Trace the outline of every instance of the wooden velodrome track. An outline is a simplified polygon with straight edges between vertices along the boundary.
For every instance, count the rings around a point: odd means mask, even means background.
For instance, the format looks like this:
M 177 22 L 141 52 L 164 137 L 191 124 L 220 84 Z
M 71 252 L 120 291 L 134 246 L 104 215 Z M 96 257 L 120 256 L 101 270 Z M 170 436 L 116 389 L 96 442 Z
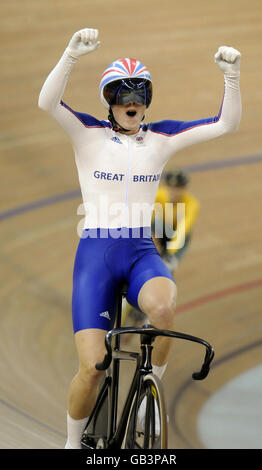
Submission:
M 213 61 L 213 55 L 220 45 L 232 45 L 242 52 L 241 86 L 243 102 L 243 117 L 237 133 L 181 151 L 169 161 L 168 168 L 185 165 L 191 172 L 191 190 L 201 201 L 201 210 L 190 249 L 177 272 L 178 300 L 176 329 L 205 338 L 215 347 L 216 355 L 213 368 L 207 380 L 199 383 L 191 381 L 191 374 L 202 362 L 204 351 L 191 344 L 175 343 L 164 380 L 170 416 L 169 447 L 174 448 L 203 448 L 196 431 L 196 419 L 201 406 L 216 389 L 238 374 L 261 362 L 262 343 L 261 332 L 262 289 L 261 206 L 262 189 L 261 118 L 262 100 L 261 39 L 262 9 L 261 0 L 222 0 L 218 2 L 170 0 L 144 2 L 120 0 L 65 0 L 38 2 L 1 1 L 0 23 L 2 64 L 1 71 L 1 243 L 0 390 L 0 448 L 60 448 L 64 446 L 66 431 L 65 415 L 67 388 L 77 366 L 71 322 L 71 292 L 73 263 L 78 240 L 76 228 L 82 217 L 76 213 L 81 202 L 77 174 L 70 142 L 56 123 L 37 107 L 38 94 L 47 75 L 56 63 L 74 32 L 84 27 L 97 27 L 100 31 L 101 47 L 97 52 L 82 59 L 73 70 L 64 98 L 68 105 L 102 119 L 107 117 L 98 95 L 100 75 L 107 65 L 119 57 L 135 56 L 149 66 L 154 82 L 154 99 L 146 117 L 147 121 L 169 118 L 184 120 L 211 116 L 217 114 L 223 94 L 223 76 Z

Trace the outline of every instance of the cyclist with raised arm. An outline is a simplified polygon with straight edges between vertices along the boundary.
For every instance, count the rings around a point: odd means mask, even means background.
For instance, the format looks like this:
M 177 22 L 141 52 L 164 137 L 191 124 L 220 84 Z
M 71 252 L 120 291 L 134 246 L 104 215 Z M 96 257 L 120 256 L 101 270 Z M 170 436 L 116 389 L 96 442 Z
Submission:
M 116 60 L 104 72 L 100 85 L 100 98 L 109 111 L 109 119 L 104 121 L 82 112 L 77 112 L 61 100 L 71 71 L 81 56 L 96 50 L 99 45 L 97 30 L 86 28 L 74 34 L 61 58 L 46 80 L 39 96 L 39 106 L 55 118 L 71 139 L 75 153 L 75 157 L 84 204 L 86 210 L 84 230 L 77 249 L 73 278 L 72 311 L 76 345 L 79 358 L 79 369 L 70 385 L 67 410 L 68 436 L 66 448 L 80 448 L 81 435 L 94 405 L 101 374 L 94 365 L 103 359 L 105 350 L 104 341 L 106 331 L 113 328 L 115 305 L 119 284 L 125 280 L 128 284 L 127 300 L 130 304 L 144 312 L 155 327 L 163 329 L 172 329 L 176 302 L 176 286 L 171 273 L 162 260 L 151 237 L 151 218 L 154 201 L 163 167 L 173 154 L 184 147 L 211 139 L 237 130 L 241 114 L 241 103 L 239 87 L 240 52 L 230 47 L 220 47 L 214 59 L 225 76 L 225 91 L 222 105 L 217 116 L 189 122 L 166 120 L 142 125 L 145 112 L 152 100 L 152 80 L 148 69 L 138 60 L 128 58 Z M 153 371 L 161 378 L 166 367 L 171 343 L 170 338 L 157 338 L 154 350 Z

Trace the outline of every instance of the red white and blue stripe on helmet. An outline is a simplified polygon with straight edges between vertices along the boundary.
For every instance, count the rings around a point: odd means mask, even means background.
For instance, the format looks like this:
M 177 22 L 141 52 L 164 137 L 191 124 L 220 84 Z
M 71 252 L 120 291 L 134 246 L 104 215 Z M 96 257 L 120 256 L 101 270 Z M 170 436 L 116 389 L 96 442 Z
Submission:
M 139 61 L 135 59 L 129 58 L 123 58 L 117 60 L 110 64 L 104 72 L 100 84 L 100 94 L 103 104 L 107 105 L 104 100 L 103 94 L 103 90 L 106 85 L 116 80 L 131 78 L 137 78 L 146 79 L 152 82 L 150 74 L 147 68 Z

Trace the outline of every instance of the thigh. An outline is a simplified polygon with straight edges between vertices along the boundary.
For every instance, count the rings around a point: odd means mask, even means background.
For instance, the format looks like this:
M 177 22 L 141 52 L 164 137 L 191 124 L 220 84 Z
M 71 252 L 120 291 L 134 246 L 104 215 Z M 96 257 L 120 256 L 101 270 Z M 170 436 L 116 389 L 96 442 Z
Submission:
M 99 239 L 81 239 L 78 248 L 75 261 L 73 279 L 72 309 L 73 325 L 75 333 L 82 330 L 89 329 L 97 329 L 108 330 L 113 328 L 117 293 L 117 284 L 114 280 L 112 273 L 105 262 L 104 253 L 107 248 L 107 240 Z
M 162 298 L 166 291 L 171 291 L 176 292 L 176 286 L 172 274 L 165 264 L 156 250 L 144 255 L 134 266 L 130 274 L 129 281 L 129 286 L 127 296 L 127 301 L 136 308 L 144 312 L 145 312 L 143 303 L 143 299 L 149 297 L 157 299 L 160 295 Z M 155 282 L 149 282 L 153 280 Z

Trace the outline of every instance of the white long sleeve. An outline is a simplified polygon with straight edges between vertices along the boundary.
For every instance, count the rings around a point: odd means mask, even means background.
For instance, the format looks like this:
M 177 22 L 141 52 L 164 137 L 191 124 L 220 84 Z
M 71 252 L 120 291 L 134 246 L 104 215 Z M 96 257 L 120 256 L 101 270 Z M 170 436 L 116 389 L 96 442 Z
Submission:
M 60 103 L 62 97 L 70 74 L 73 67 L 78 60 L 72 57 L 65 51 L 61 58 L 55 67 L 48 76 L 44 83 L 40 93 L 38 103 L 40 108 L 53 114 Z
M 63 106 L 61 101 L 71 72 L 78 59 L 72 57 L 65 51 L 58 63 L 50 73 L 44 83 L 39 95 L 38 106 L 42 109 L 50 114 L 61 126 L 69 136 L 75 145 L 79 143 L 83 134 L 83 125 L 78 119 Z
M 224 95 L 221 107 L 218 115 L 211 118 L 189 121 L 163 121 L 167 130 L 163 133 L 169 136 L 168 143 L 170 153 L 174 153 L 186 147 L 213 139 L 228 133 L 234 132 L 238 129 L 242 112 L 240 89 L 239 83 L 240 81 L 239 77 L 227 77 L 225 74 L 224 79 Z M 153 124 L 152 129 L 156 128 Z

